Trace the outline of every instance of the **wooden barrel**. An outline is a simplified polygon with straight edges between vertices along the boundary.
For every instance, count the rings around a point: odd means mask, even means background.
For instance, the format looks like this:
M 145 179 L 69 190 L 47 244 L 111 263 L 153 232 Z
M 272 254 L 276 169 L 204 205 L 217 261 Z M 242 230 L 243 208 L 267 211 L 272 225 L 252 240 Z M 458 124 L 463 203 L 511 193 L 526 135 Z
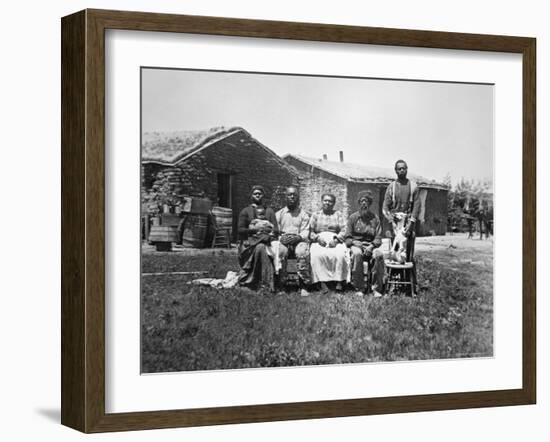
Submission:
M 205 246 L 205 242 L 208 225 L 208 216 L 199 214 L 191 214 L 186 216 L 182 237 L 182 244 L 184 247 L 195 248 L 202 248 Z
M 149 242 L 155 244 L 158 251 L 170 251 L 172 248 L 172 242 L 177 242 L 177 227 L 169 226 L 152 226 L 149 235 Z
M 187 213 L 196 214 L 207 215 L 210 211 L 212 207 L 212 201 L 208 199 L 192 197 L 185 197 L 185 200 L 183 204 L 183 211 Z
M 226 228 L 230 229 L 230 234 L 232 229 L 233 221 L 233 214 L 232 209 L 228 208 L 220 207 L 216 206 L 212 208 L 212 214 L 214 218 L 217 228 Z
M 173 242 L 177 241 L 177 227 L 169 226 L 152 226 L 150 232 L 149 237 L 149 241 L 154 242 Z

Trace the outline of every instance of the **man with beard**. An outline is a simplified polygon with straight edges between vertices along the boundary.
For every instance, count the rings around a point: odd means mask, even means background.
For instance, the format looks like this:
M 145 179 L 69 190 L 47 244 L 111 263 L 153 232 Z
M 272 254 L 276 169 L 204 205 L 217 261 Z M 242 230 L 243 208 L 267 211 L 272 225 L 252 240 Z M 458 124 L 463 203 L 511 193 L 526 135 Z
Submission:
M 406 257 L 409 261 L 414 252 L 414 245 L 416 233 L 416 222 L 420 213 L 420 204 L 419 191 L 415 182 L 407 178 L 408 166 L 404 160 L 398 160 L 395 164 L 395 171 L 398 179 L 394 181 L 387 187 L 383 204 L 383 214 L 394 229 L 393 233 L 395 237 L 395 231 L 398 221 L 405 219 L 403 235 L 407 238 Z
M 306 297 L 309 293 L 307 287 L 311 284 L 310 277 L 309 248 L 308 240 L 310 217 L 308 213 L 299 207 L 299 196 L 297 187 L 293 186 L 289 186 L 286 190 L 286 206 L 276 213 L 276 218 L 280 233 L 280 239 L 279 254 L 282 266 L 280 274 L 280 280 L 283 284 L 286 280 L 286 272 L 287 258 L 295 255 L 300 287 L 301 295 Z
M 381 224 L 378 216 L 369 210 L 373 200 L 373 196 L 370 190 L 359 192 L 358 197 L 359 210 L 351 215 L 348 220 L 346 240 L 346 246 L 350 248 L 351 256 L 351 275 L 352 283 L 357 295 L 362 296 L 365 290 L 372 289 L 375 297 L 382 296 L 384 284 L 384 258 L 382 252 L 378 249 L 382 243 L 381 239 L 382 231 Z M 371 275 L 372 286 L 365 288 L 363 262 L 368 262 Z

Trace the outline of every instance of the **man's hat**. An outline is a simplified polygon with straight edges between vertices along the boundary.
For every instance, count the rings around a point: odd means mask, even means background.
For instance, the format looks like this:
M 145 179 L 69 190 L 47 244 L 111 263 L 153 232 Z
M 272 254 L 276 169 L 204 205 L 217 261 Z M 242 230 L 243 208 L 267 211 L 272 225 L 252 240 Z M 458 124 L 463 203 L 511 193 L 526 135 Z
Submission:
M 358 197 L 357 201 L 359 202 L 362 200 L 360 199 L 366 198 L 370 205 L 372 203 L 374 199 L 373 194 L 370 190 L 365 190 L 367 191 L 361 191 L 358 193 Z

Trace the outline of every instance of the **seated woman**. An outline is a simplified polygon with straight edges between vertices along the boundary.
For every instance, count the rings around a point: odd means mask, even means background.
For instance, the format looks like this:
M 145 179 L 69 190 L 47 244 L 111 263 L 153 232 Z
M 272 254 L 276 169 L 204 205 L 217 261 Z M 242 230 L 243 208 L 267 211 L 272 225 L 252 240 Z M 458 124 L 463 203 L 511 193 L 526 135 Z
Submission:
M 322 209 L 312 215 L 310 223 L 310 239 L 312 243 L 310 249 L 311 278 L 313 283 L 320 283 L 322 292 L 326 293 L 328 289 L 325 282 L 336 281 L 336 291 L 342 290 L 342 284 L 350 281 L 350 262 L 349 253 L 344 243 L 346 231 L 346 225 L 343 216 L 340 211 L 335 211 L 334 207 L 336 200 L 335 196 L 331 194 L 324 194 L 322 197 Z
M 371 273 L 372 289 L 375 297 L 381 296 L 384 288 L 384 257 L 382 252 L 378 249 L 382 242 L 381 238 L 382 232 L 381 224 L 378 216 L 369 210 L 373 200 L 373 196 L 371 191 L 361 191 L 358 196 L 359 210 L 349 217 L 347 226 L 346 245 L 350 247 L 351 255 L 351 272 L 352 282 L 357 294 L 362 296 L 365 289 L 364 272 L 363 261 L 368 262 Z
M 253 289 L 264 288 L 274 292 L 275 269 L 273 253 L 271 249 L 271 240 L 276 238 L 279 233 L 274 211 L 270 208 L 265 206 L 264 201 L 265 191 L 262 186 L 257 185 L 252 187 L 251 198 L 251 204 L 243 209 L 239 214 L 238 231 L 240 241 L 238 258 L 241 269 L 239 276 L 239 284 Z

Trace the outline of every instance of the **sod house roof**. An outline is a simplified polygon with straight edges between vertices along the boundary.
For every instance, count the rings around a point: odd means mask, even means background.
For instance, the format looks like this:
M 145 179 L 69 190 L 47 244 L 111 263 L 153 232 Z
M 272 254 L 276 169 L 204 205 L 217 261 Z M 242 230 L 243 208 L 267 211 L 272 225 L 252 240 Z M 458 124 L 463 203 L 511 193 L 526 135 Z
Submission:
M 296 176 L 298 176 L 297 170 L 286 162 L 273 151 L 251 136 L 246 130 L 241 127 L 234 127 L 228 128 L 221 126 L 203 130 L 170 131 L 162 132 L 146 132 L 142 134 L 142 158 L 141 162 L 145 164 L 152 163 L 170 166 L 175 166 L 202 150 L 208 147 L 213 146 L 231 136 L 239 133 L 259 149 L 261 149 L 273 158 L 280 166 Z
M 396 179 L 395 171 L 391 169 L 363 165 L 354 163 L 333 161 L 308 157 L 300 155 L 288 154 L 282 157 L 286 160 L 296 160 L 302 163 L 305 167 L 315 168 L 352 182 L 388 183 Z M 448 190 L 446 185 L 410 172 L 407 176 L 418 183 L 419 186 Z
M 147 163 L 157 163 L 167 165 L 174 165 L 202 149 L 218 142 L 244 129 L 235 127 L 231 128 L 217 127 L 204 130 L 170 131 L 168 132 L 147 132 L 142 134 L 142 162 Z

